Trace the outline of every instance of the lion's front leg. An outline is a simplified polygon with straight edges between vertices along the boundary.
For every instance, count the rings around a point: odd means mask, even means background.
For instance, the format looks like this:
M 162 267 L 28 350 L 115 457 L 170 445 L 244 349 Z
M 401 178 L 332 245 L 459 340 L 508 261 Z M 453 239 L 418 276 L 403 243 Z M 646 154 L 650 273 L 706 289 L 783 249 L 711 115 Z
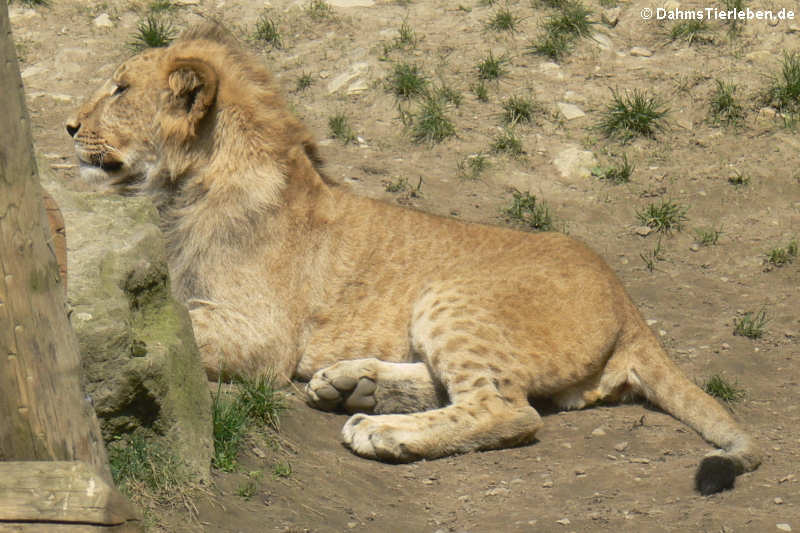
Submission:
M 440 407 L 446 403 L 446 392 L 440 387 L 436 385 L 424 363 L 390 363 L 371 358 L 338 362 L 315 373 L 306 387 L 309 404 L 319 409 L 326 410 L 342 409 L 350 413 L 361 412 L 381 414 L 418 412 Z

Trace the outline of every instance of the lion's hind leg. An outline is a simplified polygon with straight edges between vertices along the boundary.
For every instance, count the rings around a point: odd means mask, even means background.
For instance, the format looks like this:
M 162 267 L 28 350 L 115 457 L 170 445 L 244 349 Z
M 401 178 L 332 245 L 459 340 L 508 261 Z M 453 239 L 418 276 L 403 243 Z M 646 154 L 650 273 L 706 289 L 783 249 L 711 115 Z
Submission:
M 446 394 L 442 388 L 436 385 L 424 363 L 396 363 L 386 362 L 373 358 L 365 358 L 338 362 L 315 373 L 305 388 L 309 404 L 321 410 L 344 410 L 351 413 L 362 412 L 379 414 L 415 412 L 438 408 L 446 402 Z

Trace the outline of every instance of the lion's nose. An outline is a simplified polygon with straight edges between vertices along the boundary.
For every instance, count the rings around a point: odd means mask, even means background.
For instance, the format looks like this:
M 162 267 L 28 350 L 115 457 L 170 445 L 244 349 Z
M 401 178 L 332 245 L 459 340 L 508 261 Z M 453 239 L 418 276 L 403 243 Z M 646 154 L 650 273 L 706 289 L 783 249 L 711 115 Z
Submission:
M 76 121 L 67 121 L 66 124 L 66 129 L 70 137 L 74 137 L 79 130 L 81 126 L 80 122 Z

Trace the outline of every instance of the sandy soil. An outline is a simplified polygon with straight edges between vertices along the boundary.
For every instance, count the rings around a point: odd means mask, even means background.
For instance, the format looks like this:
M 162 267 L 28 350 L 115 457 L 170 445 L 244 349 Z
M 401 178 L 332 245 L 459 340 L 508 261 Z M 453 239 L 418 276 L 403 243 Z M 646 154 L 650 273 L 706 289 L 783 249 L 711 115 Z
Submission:
M 613 266 L 677 363 L 698 383 L 717 373 L 746 390 L 746 398 L 735 406 L 736 416 L 753 432 L 766 455 L 758 471 L 738 478 L 735 490 L 705 498 L 692 491 L 693 470 L 709 446 L 692 431 L 665 414 L 641 405 L 604 406 L 576 412 L 557 412 L 542 405 L 546 423 L 534 445 L 405 465 L 386 465 L 357 458 L 342 447 L 337 434 L 346 416 L 315 412 L 297 399 L 284 419 L 278 451 L 251 446 L 238 473 L 217 475 L 209 496 L 198 498 L 199 518 L 191 522 L 178 512 L 162 516 L 163 530 L 225 532 L 285 531 L 476 532 L 694 531 L 710 533 L 800 531 L 800 366 L 800 260 L 780 268 L 765 268 L 765 252 L 788 243 L 800 233 L 799 137 L 757 99 L 780 69 L 781 51 L 800 48 L 798 22 L 751 22 L 733 39 L 722 22 L 711 22 L 712 43 L 669 41 L 670 23 L 641 20 L 640 9 L 661 7 L 650 0 L 620 1 L 617 26 L 599 24 L 602 5 L 590 0 L 596 38 L 582 40 L 559 66 L 525 51 L 550 9 L 535 2 L 509 0 L 508 6 L 519 18 L 516 33 L 487 31 L 486 22 L 496 10 L 475 0 L 388 2 L 359 7 L 334 7 L 334 17 L 314 21 L 300 4 L 286 0 L 233 2 L 204 0 L 172 12 L 176 29 L 198 22 L 200 13 L 220 17 L 243 37 L 252 33 L 257 16 L 266 5 L 283 33 L 283 49 L 261 52 L 285 88 L 294 110 L 318 133 L 330 172 L 362 194 L 406 203 L 417 209 L 493 224 L 511 224 L 500 213 L 511 202 L 510 186 L 547 201 L 561 228 L 591 244 Z M 127 46 L 147 3 L 131 0 L 51 2 L 52 6 L 31 11 L 13 3 L 12 18 L 37 146 L 64 180 L 73 183 L 77 174 L 63 119 L 131 52 Z M 385 90 L 385 80 L 396 61 L 415 62 L 436 84 L 445 83 L 463 94 L 461 106 L 447 108 L 458 136 L 433 147 L 413 143 L 401 122 L 395 97 Z M 668 127 L 653 138 L 624 144 L 607 140 L 594 128 L 614 89 L 646 88 L 666 102 Z M 688 207 L 685 229 L 661 239 L 663 259 L 649 272 L 640 256 L 655 249 L 658 235 L 639 236 L 636 211 L 663 199 Z M 514 95 L 534 98 L 543 108 L 532 123 L 517 126 L 526 154 L 517 159 L 487 153 L 501 126 L 502 102 Z M 624 153 L 637 165 L 630 184 L 614 185 L 579 172 L 562 172 L 557 161 L 579 151 L 591 151 L 601 165 Z M 707 119 L 716 78 L 736 82 L 747 115 L 738 129 L 714 127 Z M 477 80 L 475 65 L 489 53 L 508 58 L 504 77 L 488 84 L 489 102 L 480 102 L 469 89 Z M 743 312 L 763 309 L 769 317 L 765 335 L 758 341 L 733 335 L 733 321 Z M 361 141 L 346 145 L 329 138 L 328 118 L 345 112 Z M 458 163 L 474 153 L 486 153 L 491 166 L 475 181 L 459 178 Z M 417 33 L 417 47 L 385 52 L 404 20 Z M 387 192 L 384 185 L 404 177 L 414 186 L 422 175 L 421 196 Z M 715 246 L 693 247 L 696 229 L 713 227 L 724 232 Z M 250 500 L 236 494 L 254 469 L 265 472 Z M 796 1 L 750 3 L 751 8 L 798 9 Z M 271 475 L 275 461 L 290 462 L 293 473 L 285 479 Z M 574 103 L 586 116 L 567 120 L 557 104 Z M 737 173 L 751 179 L 747 186 L 733 186 L 727 179 Z M 297 92 L 297 79 L 310 73 L 312 86 Z M 630 54 L 632 47 L 647 48 L 650 57 Z M 683 7 L 708 7 L 690 0 Z M 104 13 L 112 26 L 102 27 Z

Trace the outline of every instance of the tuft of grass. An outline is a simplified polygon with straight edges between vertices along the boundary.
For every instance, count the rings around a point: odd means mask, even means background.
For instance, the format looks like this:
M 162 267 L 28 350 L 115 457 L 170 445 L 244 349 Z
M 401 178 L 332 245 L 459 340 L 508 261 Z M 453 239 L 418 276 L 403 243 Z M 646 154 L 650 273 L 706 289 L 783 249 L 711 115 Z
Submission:
M 530 53 L 543 56 L 557 62 L 564 58 L 571 50 L 575 39 L 570 35 L 562 33 L 556 33 L 545 29 L 538 38 L 529 45 L 528 50 Z
M 745 390 L 738 387 L 738 382 L 732 384 L 716 373 L 703 383 L 702 388 L 708 394 L 729 404 L 737 403 L 745 397 Z
M 517 158 L 524 153 L 521 140 L 516 135 L 512 129 L 505 128 L 502 133 L 495 138 L 491 144 L 491 150 L 495 153 L 505 153 Z
M 749 185 L 750 181 L 750 177 L 738 170 L 735 170 L 733 175 L 729 176 L 728 181 L 731 185 L 738 187 Z
M 356 136 L 350 125 L 348 117 L 343 113 L 338 113 L 328 119 L 328 123 L 329 129 L 332 137 L 341 141 L 346 145 L 356 140 Z
M 332 18 L 334 13 L 332 6 L 323 0 L 310 0 L 305 9 L 306 14 L 314 21 L 319 21 Z
M 169 0 L 154 0 L 149 4 L 148 9 L 151 13 L 160 13 L 172 11 L 178 7 Z
M 659 98 L 649 95 L 646 90 L 635 89 L 621 94 L 616 90 L 612 90 L 612 101 L 601 115 L 601 119 L 597 127 L 609 138 L 619 138 L 623 140 L 628 140 L 636 136 L 654 137 L 656 132 L 663 128 L 660 122 L 669 110 L 664 107 Z
M 684 40 L 690 45 L 696 42 L 707 43 L 713 40 L 708 34 L 709 28 L 705 20 L 696 20 L 687 20 L 676 23 L 670 30 L 670 37 L 671 41 Z
M 389 91 L 398 97 L 407 98 L 415 97 L 424 93 L 428 83 L 427 79 L 423 75 L 417 65 L 405 63 L 397 63 L 387 81 Z
M 601 167 L 592 168 L 592 175 L 615 184 L 628 183 L 635 168 L 635 165 L 628 160 L 627 154 L 623 154 L 618 164 Z
M 287 461 L 277 461 L 273 466 L 273 477 L 278 478 L 288 478 L 292 475 L 293 471 L 291 464 Z
M 248 431 L 253 424 L 266 424 L 274 429 L 278 429 L 278 417 L 286 407 L 282 396 L 274 387 L 274 378 L 268 375 L 253 379 L 241 379 L 236 381 L 236 390 L 223 391 L 221 381 L 215 394 L 213 394 L 212 411 L 214 450 L 212 461 L 214 467 L 227 472 L 234 471 L 238 464 L 238 454 L 245 440 Z
M 258 492 L 259 484 L 263 476 L 263 472 L 259 470 L 255 470 L 248 473 L 243 484 L 238 487 L 236 494 L 246 500 L 250 499 Z
M 460 92 L 450 86 L 442 84 L 441 86 L 434 88 L 432 93 L 435 98 L 439 99 L 446 104 L 451 104 L 457 107 L 459 107 L 463 101 L 463 98 Z
M 640 253 L 640 258 L 643 260 L 648 271 L 653 272 L 655 269 L 655 265 L 657 261 L 662 261 L 663 259 L 662 249 L 660 236 L 655 246 L 652 250 L 645 252 Z
M 415 48 L 417 44 L 417 38 L 416 33 L 413 28 L 409 25 L 407 21 L 404 21 L 401 25 L 398 31 L 398 36 L 395 41 L 395 42 L 398 47 L 409 48 Z
M 504 7 L 495 12 L 493 16 L 489 20 L 486 25 L 487 29 L 495 31 L 507 31 L 514 32 L 519 21 L 519 19 L 506 7 Z
M 765 326 L 768 321 L 766 310 L 762 308 L 759 312 L 747 312 L 739 318 L 734 320 L 734 335 L 742 336 L 754 339 L 761 338 L 765 332 Z
M 428 94 L 424 99 L 419 110 L 414 116 L 411 134 L 414 142 L 419 143 L 437 144 L 450 137 L 455 135 L 455 127 L 451 120 L 445 115 L 444 102 L 434 94 Z
M 795 238 L 785 247 L 777 247 L 766 253 L 766 262 L 777 267 L 781 267 L 788 264 L 792 263 L 798 254 L 798 244 Z
M 699 229 L 695 230 L 695 240 L 699 245 L 706 246 L 711 246 L 717 244 L 718 240 L 722 233 L 721 229 L 719 230 L 712 228 L 706 229 Z
M 148 48 L 155 48 L 168 46 L 175 36 L 175 32 L 171 22 L 155 14 L 149 14 L 137 24 L 137 33 L 133 35 L 133 39 L 129 44 L 130 48 L 139 51 Z
M 276 22 L 269 17 L 268 13 L 264 12 L 259 15 L 256 24 L 254 34 L 254 39 L 262 44 L 270 46 L 276 49 L 282 48 L 282 41 L 279 28 Z
M 503 122 L 508 125 L 513 126 L 520 122 L 530 122 L 537 107 L 537 106 L 530 98 L 513 96 L 503 102 L 502 106 L 504 111 L 503 118 Z
M 488 159 L 481 153 L 469 155 L 457 163 L 459 177 L 465 180 L 473 180 L 478 179 L 481 174 L 489 165 Z
M 110 469 L 115 484 L 126 496 L 133 497 L 143 496 L 153 500 L 162 502 L 172 500 L 189 481 L 183 464 L 164 443 L 157 440 L 149 440 L 137 432 L 127 437 L 119 439 L 110 445 L 108 451 Z
M 591 27 L 594 23 L 588 19 L 592 15 L 592 11 L 585 7 L 578 1 L 571 1 L 567 0 L 561 4 L 558 12 L 547 20 L 544 25 L 545 31 L 549 33 L 570 35 L 575 38 L 582 37 L 588 37 L 592 34 Z
M 680 206 L 668 200 L 665 200 L 658 204 L 649 204 L 646 208 L 641 211 L 637 211 L 637 217 L 640 223 L 654 229 L 659 232 L 668 233 L 674 229 L 680 231 L 686 218 L 687 207 Z
M 553 229 L 553 222 L 551 214 L 547 205 L 528 192 L 522 193 L 515 190 L 513 193 L 513 197 L 511 206 L 505 209 L 504 213 L 512 220 L 522 223 L 531 228 L 540 231 L 549 231 Z
M 485 84 L 485 81 L 481 79 L 476 83 L 472 85 L 471 89 L 480 102 L 484 102 L 484 103 L 489 101 L 488 90 Z
M 789 52 L 784 51 L 781 72 L 780 76 L 774 79 L 771 85 L 767 90 L 766 103 L 781 112 L 794 113 L 800 111 L 800 52 L 795 51 Z
M 309 73 L 304 73 L 297 79 L 296 88 L 297 91 L 303 91 L 308 88 L 313 84 L 313 76 Z
M 717 87 L 710 104 L 710 113 L 713 124 L 722 124 L 729 126 L 738 124 L 744 117 L 744 110 L 741 104 L 739 104 L 735 97 L 737 86 L 732 83 L 716 80 Z
M 500 78 L 505 72 L 503 65 L 509 61 L 505 56 L 498 57 L 494 57 L 493 53 L 490 51 L 487 57 L 482 60 L 477 66 L 479 80 L 494 80 Z

